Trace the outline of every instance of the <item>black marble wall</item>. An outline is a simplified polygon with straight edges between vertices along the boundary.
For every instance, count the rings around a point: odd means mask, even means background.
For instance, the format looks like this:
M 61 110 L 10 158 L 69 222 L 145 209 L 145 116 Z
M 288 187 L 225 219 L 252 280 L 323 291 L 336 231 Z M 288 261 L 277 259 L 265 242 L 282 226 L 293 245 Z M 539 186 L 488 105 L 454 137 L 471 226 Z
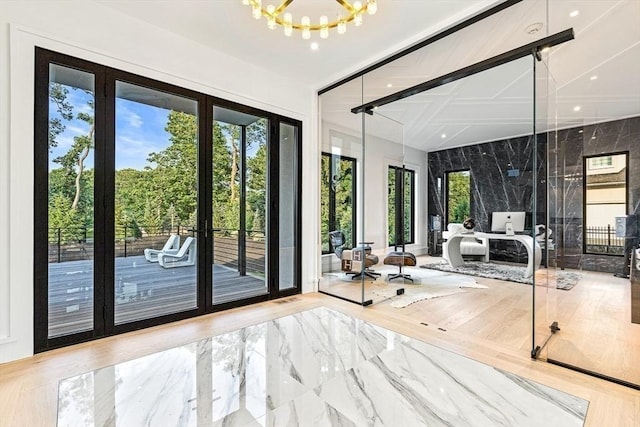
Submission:
M 559 268 L 573 268 L 616 273 L 622 271 L 624 258 L 619 256 L 583 254 L 583 156 L 622 152 L 629 152 L 628 213 L 640 216 L 640 117 L 626 119 L 567 129 L 559 131 L 557 141 L 552 141 L 547 145 L 545 136 L 538 136 L 538 168 L 536 224 L 545 223 L 547 204 L 547 191 L 549 195 L 550 225 L 557 250 L 549 255 L 550 262 L 556 262 Z M 444 181 L 446 171 L 469 169 L 472 177 L 471 216 L 477 220 L 476 231 L 490 231 L 490 217 L 492 211 L 532 211 L 533 205 L 532 155 L 534 146 L 532 137 L 521 137 L 429 153 L 428 180 L 429 215 L 440 214 L 446 223 L 444 208 Z M 492 259 L 526 262 L 526 255 L 521 247 L 505 247 L 514 243 L 497 241 L 492 243 L 491 254 Z M 509 170 L 514 168 L 520 170 L 519 176 L 509 176 Z
M 615 273 L 620 273 L 623 269 L 624 258 L 619 256 L 583 254 L 583 210 L 584 204 L 583 157 L 611 153 L 628 152 L 628 165 L 627 214 L 640 215 L 640 117 L 633 118 L 590 125 L 559 131 L 557 145 L 550 146 L 549 170 L 557 172 L 550 174 L 549 182 L 551 228 L 555 230 L 560 243 L 556 259 L 559 267 L 563 267 Z M 556 194 L 563 196 L 556 199 Z M 628 240 L 628 244 L 634 241 Z
M 471 176 L 471 195 L 470 216 L 476 220 L 476 231 L 490 232 L 490 219 L 493 211 L 518 211 L 533 212 L 533 187 L 534 137 L 522 137 L 428 153 L 428 183 L 429 215 L 439 214 L 443 219 L 443 227 L 446 227 L 445 200 L 445 176 L 447 172 L 468 169 Z M 526 262 L 526 252 L 518 242 L 498 241 L 491 241 L 491 255 L 492 259 Z M 535 224 L 544 220 L 546 205 L 546 185 L 544 179 L 538 179 L 537 217 Z M 545 163 L 545 154 L 546 138 L 538 136 L 537 176 L 544 178 L 546 174 Z M 532 218 L 527 218 L 528 226 L 533 222 Z

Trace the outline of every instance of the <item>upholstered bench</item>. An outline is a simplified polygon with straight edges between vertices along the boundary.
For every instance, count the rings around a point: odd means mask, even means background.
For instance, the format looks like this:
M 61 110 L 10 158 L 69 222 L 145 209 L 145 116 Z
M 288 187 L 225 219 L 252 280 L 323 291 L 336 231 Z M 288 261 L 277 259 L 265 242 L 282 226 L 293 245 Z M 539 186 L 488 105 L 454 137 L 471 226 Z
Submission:
M 403 273 L 401 269 L 405 266 L 416 266 L 416 258 L 414 254 L 408 252 L 395 251 L 388 253 L 383 262 L 386 265 L 393 265 L 399 267 L 399 272 L 396 274 L 389 274 L 386 280 L 390 281 L 399 278 L 407 279 L 413 282 L 411 275 Z

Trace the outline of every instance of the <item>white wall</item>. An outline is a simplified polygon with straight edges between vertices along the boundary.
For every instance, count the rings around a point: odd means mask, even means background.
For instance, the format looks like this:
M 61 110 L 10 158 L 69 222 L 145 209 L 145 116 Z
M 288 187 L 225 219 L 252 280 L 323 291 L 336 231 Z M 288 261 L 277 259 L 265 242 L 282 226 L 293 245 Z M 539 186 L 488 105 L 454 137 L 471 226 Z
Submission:
M 361 136 L 356 132 L 332 123 L 322 122 L 322 152 L 337 153 L 358 159 L 357 165 L 359 177 L 364 163 L 364 184 L 360 178 L 357 183 L 358 199 L 357 211 L 359 218 L 364 218 L 364 237 L 358 227 L 357 234 L 358 241 L 373 241 L 373 251 L 382 254 L 388 252 L 388 197 L 388 166 L 403 166 L 403 152 L 401 144 L 369 134 L 365 138 L 366 148 L 363 161 Z M 406 245 L 406 250 L 417 255 L 426 253 L 428 247 L 427 234 L 427 153 L 407 146 L 404 153 L 404 163 L 407 169 L 415 170 L 415 244 Z
M 306 292 L 313 290 L 317 264 L 317 250 L 318 192 L 319 154 L 317 148 L 317 118 L 315 92 L 308 87 L 173 34 L 95 3 L 80 0 L 62 1 L 0 1 L 0 226 L 3 252 L 0 256 L 0 363 L 33 355 L 33 185 L 34 47 L 38 46 L 284 115 L 303 121 L 303 277 L 302 290 Z

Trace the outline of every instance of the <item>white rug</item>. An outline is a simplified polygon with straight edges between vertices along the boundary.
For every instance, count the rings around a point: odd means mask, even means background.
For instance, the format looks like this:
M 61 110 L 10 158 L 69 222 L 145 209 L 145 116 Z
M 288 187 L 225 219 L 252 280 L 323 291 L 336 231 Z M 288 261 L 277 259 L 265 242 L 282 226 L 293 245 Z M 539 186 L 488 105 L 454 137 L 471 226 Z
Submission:
M 414 268 L 406 268 L 403 272 L 411 275 L 414 282 L 397 279 L 387 282 L 387 275 L 397 273 L 397 268 L 385 267 L 374 270 L 382 275 L 374 281 L 368 278 L 367 282 L 371 291 L 376 295 L 385 298 L 393 298 L 390 305 L 395 308 L 402 308 L 419 301 L 447 296 L 465 292 L 464 288 L 485 289 L 489 287 L 477 283 L 473 277 L 463 277 L 445 272 Z M 335 276 L 342 280 L 351 282 L 351 276 L 341 273 L 334 273 Z M 396 289 L 404 287 L 405 294 L 396 296 Z

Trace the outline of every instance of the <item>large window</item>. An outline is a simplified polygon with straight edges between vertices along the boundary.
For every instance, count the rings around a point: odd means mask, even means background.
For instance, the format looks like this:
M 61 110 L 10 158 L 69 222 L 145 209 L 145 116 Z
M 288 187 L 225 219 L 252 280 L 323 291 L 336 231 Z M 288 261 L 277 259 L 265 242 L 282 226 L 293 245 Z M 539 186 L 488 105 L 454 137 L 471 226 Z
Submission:
M 34 340 L 36 352 L 246 304 L 298 293 L 300 281 L 300 167 L 301 122 L 112 68 L 42 49 L 36 49 L 35 116 Z
M 389 166 L 388 173 L 388 241 L 389 246 L 393 246 L 414 243 L 414 234 L 415 172 L 403 167 Z
M 624 251 L 624 237 L 617 237 L 615 231 L 615 217 L 627 215 L 627 188 L 628 180 L 627 153 L 620 154 L 608 154 L 590 157 L 586 157 L 584 163 L 584 198 L 585 202 L 584 215 L 584 252 L 601 254 L 622 255 Z
M 322 153 L 321 168 L 321 217 L 322 253 L 331 253 L 333 249 L 329 241 L 329 231 L 341 230 L 344 234 L 346 245 L 350 247 L 355 247 L 356 201 L 356 159 L 344 156 L 326 153 Z
M 446 198 L 447 224 L 452 223 L 462 223 L 466 218 L 470 216 L 470 170 L 463 170 L 461 171 L 452 171 L 446 173 Z

